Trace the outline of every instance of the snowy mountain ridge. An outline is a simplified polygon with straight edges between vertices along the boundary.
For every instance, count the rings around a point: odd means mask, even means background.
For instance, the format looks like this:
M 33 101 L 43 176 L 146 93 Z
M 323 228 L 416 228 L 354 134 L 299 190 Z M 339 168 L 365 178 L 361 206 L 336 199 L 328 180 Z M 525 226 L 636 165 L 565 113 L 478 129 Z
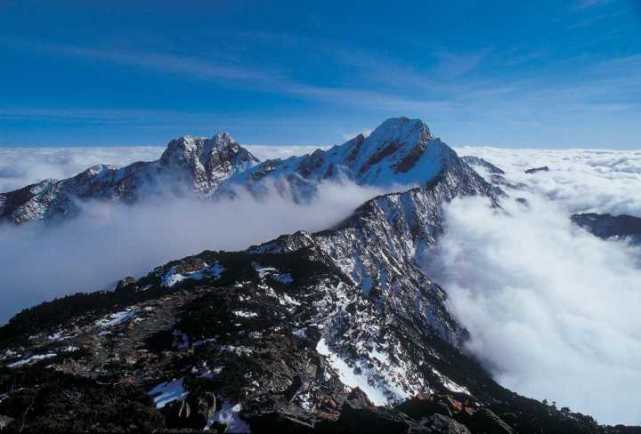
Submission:
M 159 160 L 148 162 L 137 162 L 121 168 L 105 165 L 95 165 L 73 177 L 61 180 L 50 179 L 10 192 L 0 194 L 0 221 L 10 222 L 18 224 L 37 220 L 50 221 L 72 217 L 81 212 L 81 202 L 92 200 L 119 202 L 131 204 L 148 197 L 165 194 L 171 194 L 180 196 L 191 195 L 206 197 L 212 194 L 225 179 L 259 162 L 250 152 L 243 148 L 227 133 L 220 133 L 210 139 L 197 137 L 186 136 L 171 141 Z
M 424 185 L 432 180 L 450 164 L 459 163 L 456 153 L 439 139 L 433 138 L 427 125 L 420 120 L 401 117 L 386 120 L 367 137 L 359 135 L 345 143 L 325 151 L 320 149 L 308 155 L 261 162 L 226 133 L 220 133 L 211 138 L 186 136 L 171 140 L 159 160 L 148 162 L 138 162 L 122 168 L 103 165 L 96 165 L 71 178 L 60 180 L 47 180 L 7 193 L 0 193 L 0 220 L 19 224 L 31 221 L 53 221 L 72 217 L 81 213 L 81 202 L 96 200 L 131 204 L 149 197 L 165 194 L 211 199 L 233 196 L 238 189 L 246 189 L 256 195 L 264 194 L 273 185 L 283 194 L 298 202 L 312 201 L 319 183 L 326 181 L 349 181 L 362 185 L 382 187 L 417 185 Z

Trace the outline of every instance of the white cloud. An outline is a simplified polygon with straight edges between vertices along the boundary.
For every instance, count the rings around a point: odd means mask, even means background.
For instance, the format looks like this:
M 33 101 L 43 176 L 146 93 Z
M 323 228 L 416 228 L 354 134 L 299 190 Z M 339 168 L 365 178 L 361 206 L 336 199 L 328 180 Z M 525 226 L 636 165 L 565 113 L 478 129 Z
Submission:
M 446 233 L 432 256 L 432 262 L 427 265 L 430 273 L 449 293 L 449 308 L 471 333 L 467 348 L 487 366 L 501 384 L 524 395 L 551 401 L 594 416 L 602 423 L 640 424 L 639 388 L 641 381 L 641 276 L 637 252 L 621 242 L 603 241 L 573 226 L 566 211 L 549 200 L 528 194 L 529 209 L 512 201 L 505 203 L 506 213 L 493 211 L 480 199 L 456 200 L 447 209 Z
M 61 179 L 75 175 L 93 165 L 100 163 L 122 166 L 136 161 L 158 159 L 163 149 L 159 147 L 94 148 L 88 147 L 86 148 L 0 148 L 0 192 L 10 191 L 47 178 Z
M 338 222 L 350 214 L 359 204 L 383 191 L 346 184 L 338 185 L 326 184 L 321 186 L 317 200 L 312 205 L 297 205 L 275 194 L 259 202 L 245 195 L 237 200 L 218 203 L 171 198 L 130 207 L 100 203 L 89 204 L 81 217 L 57 227 L 42 228 L 36 224 L 17 227 L 7 225 L 0 227 L 0 298 L 4 301 L 0 305 L 0 324 L 23 308 L 54 297 L 75 292 L 103 289 L 127 275 L 140 275 L 165 262 L 204 250 L 237 250 L 298 230 L 320 230 Z
M 461 147 L 456 150 L 461 155 L 473 155 L 482 157 L 505 170 L 508 177 L 512 181 L 525 183 L 536 191 L 549 197 L 569 212 L 608 212 L 614 214 L 629 214 L 641 217 L 641 196 L 638 189 L 641 184 L 641 151 L 585 150 L 504 149 L 484 147 Z M 526 168 L 548 166 L 551 171 L 530 175 L 524 174 Z

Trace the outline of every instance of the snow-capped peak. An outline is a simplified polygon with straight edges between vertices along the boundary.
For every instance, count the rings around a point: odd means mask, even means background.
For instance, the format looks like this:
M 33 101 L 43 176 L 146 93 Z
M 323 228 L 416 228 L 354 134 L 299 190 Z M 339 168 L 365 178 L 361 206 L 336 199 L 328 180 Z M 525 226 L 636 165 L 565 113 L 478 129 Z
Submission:
M 258 163 L 258 159 L 247 150 L 239 145 L 228 132 L 221 132 L 211 138 L 184 136 L 170 142 L 160 159 L 160 165 L 172 169 L 176 168 L 180 172 L 186 171 L 189 177 L 193 179 L 195 190 L 209 195 L 222 181 L 230 176 L 241 172 Z
M 166 165 L 181 165 L 185 162 L 204 164 L 211 159 L 212 155 L 220 153 L 225 153 L 231 156 L 241 152 L 243 153 L 247 160 L 259 161 L 255 157 L 241 147 L 228 132 L 221 132 L 211 138 L 188 136 L 184 136 L 170 141 L 161 157 L 161 162 Z
M 432 138 L 429 128 L 421 119 L 410 119 L 406 117 L 389 118 L 379 126 L 367 137 L 367 141 L 373 144 L 389 142 L 397 142 L 403 144 L 408 144 L 412 145 L 418 143 L 424 143 Z
M 427 125 L 419 119 L 410 119 L 405 117 L 387 119 L 367 137 L 360 134 L 343 144 L 335 146 L 327 151 L 318 150 L 310 154 L 285 160 L 273 160 L 267 161 L 229 181 L 234 183 L 252 187 L 252 183 L 259 183 L 267 179 L 288 179 L 293 198 L 305 200 L 314 194 L 316 183 L 329 179 L 348 179 L 358 184 L 384 187 L 418 185 L 423 185 L 430 182 L 453 162 L 457 161 L 456 153 L 438 138 L 433 138 Z

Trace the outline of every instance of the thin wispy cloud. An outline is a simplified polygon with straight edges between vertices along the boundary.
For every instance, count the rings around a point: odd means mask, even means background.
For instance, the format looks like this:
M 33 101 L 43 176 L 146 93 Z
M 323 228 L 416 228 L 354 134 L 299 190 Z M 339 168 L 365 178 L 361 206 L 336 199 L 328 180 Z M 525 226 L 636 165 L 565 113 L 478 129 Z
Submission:
M 491 52 L 491 49 L 487 48 L 477 52 L 467 53 L 458 53 L 446 50 L 437 53 L 438 61 L 434 71 L 437 76 L 452 78 L 458 78 L 472 71 L 478 67 L 486 56 Z
M 568 127 L 574 124 L 590 122 L 596 115 L 610 116 L 623 115 L 612 119 L 612 124 L 625 124 L 636 114 L 641 98 L 641 75 L 629 73 L 641 70 L 641 59 L 635 54 L 606 58 L 577 56 L 546 63 L 544 71 L 536 69 L 546 56 L 546 52 L 521 50 L 519 58 L 512 62 L 514 50 L 505 53 L 490 47 L 474 51 L 441 50 L 431 54 L 433 63 L 419 67 L 404 63 L 390 55 L 376 54 L 363 50 L 351 53 L 345 50 L 332 50 L 331 41 L 320 50 L 328 60 L 350 72 L 345 80 L 326 84 L 294 78 L 295 74 L 283 66 L 243 64 L 239 59 L 209 58 L 174 53 L 104 49 L 10 39 L 3 39 L 4 44 L 12 46 L 14 50 L 30 50 L 54 56 L 72 57 L 129 68 L 137 68 L 168 76 L 179 76 L 183 79 L 210 82 L 217 86 L 306 102 L 325 109 L 357 110 L 377 119 L 393 115 L 411 114 L 448 127 L 439 134 L 458 144 L 479 144 L 474 136 L 496 136 L 496 129 L 488 129 L 498 122 L 505 131 L 517 132 L 525 128 L 535 128 L 535 138 L 516 133 L 509 143 L 484 141 L 480 143 L 516 146 L 533 145 L 537 140 L 570 142 L 570 146 L 584 146 L 589 136 Z M 246 116 L 238 116 L 233 120 L 228 113 L 185 113 L 169 110 L 112 110 L 84 108 L 0 107 L 0 118 L 76 119 L 80 122 L 130 125 L 137 128 L 171 129 L 199 127 L 226 122 L 229 127 L 251 122 Z M 512 74 L 525 63 L 532 62 L 526 73 Z M 632 145 L 628 129 L 622 129 L 620 134 L 626 134 L 625 144 Z M 304 138 L 303 143 L 319 143 L 318 137 Z M 337 131 L 332 142 L 344 139 L 343 132 Z M 598 133 L 599 139 L 593 145 L 603 145 L 604 133 Z M 493 70 L 492 74 L 477 74 L 478 69 Z M 581 72 L 570 76 L 565 72 L 570 69 Z M 502 134 L 499 140 L 506 140 L 508 134 Z M 576 133 L 574 138 L 567 134 L 571 130 Z
M 613 0 L 578 0 L 576 3 L 576 7 L 579 9 L 584 9 L 591 8 L 597 6 L 601 6 L 609 3 Z
M 76 57 L 129 66 L 151 69 L 170 74 L 178 74 L 198 79 L 204 79 L 245 82 L 250 81 L 259 83 L 266 82 L 271 83 L 281 79 L 277 74 L 253 68 L 232 65 L 228 62 L 219 62 L 171 53 L 140 51 L 130 51 L 114 49 L 106 49 L 59 44 L 46 42 L 21 40 L 13 38 L 5 41 L 5 44 L 15 49 L 30 50 L 57 55 Z
M 321 86 L 293 80 L 283 75 L 264 70 L 246 66 L 234 66 L 209 60 L 173 54 L 149 52 L 134 52 L 111 50 L 45 43 L 37 43 L 11 40 L 10 45 L 22 49 L 36 50 L 59 55 L 76 57 L 135 67 L 151 69 L 168 74 L 177 74 L 199 80 L 211 80 L 241 85 L 265 92 L 278 93 L 323 101 L 337 102 L 343 104 L 362 105 L 366 104 L 410 110 L 414 108 L 424 107 L 425 102 L 392 94 L 362 89 Z

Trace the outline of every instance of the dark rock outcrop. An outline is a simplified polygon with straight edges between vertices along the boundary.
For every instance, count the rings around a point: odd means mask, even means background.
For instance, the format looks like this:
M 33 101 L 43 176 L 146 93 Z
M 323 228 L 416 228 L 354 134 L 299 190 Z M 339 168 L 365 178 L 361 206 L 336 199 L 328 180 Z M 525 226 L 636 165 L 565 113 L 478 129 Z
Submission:
M 579 214 L 575 214 L 571 216 L 572 222 L 585 229 L 597 237 L 604 239 L 627 239 L 634 243 L 641 244 L 641 218 L 628 215 L 618 215 L 591 213 L 583 213 Z
M 548 166 L 543 166 L 539 167 L 527 169 L 524 172 L 527 174 L 534 174 L 540 172 L 547 172 L 550 170 Z

